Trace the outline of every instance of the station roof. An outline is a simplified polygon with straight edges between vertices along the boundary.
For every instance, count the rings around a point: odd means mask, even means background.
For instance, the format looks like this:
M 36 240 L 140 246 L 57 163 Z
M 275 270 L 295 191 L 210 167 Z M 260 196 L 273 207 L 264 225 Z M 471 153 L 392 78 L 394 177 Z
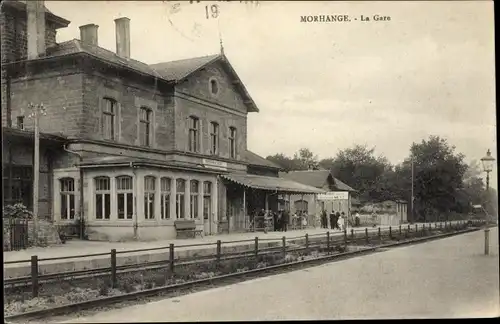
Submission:
M 276 177 L 271 177 L 255 175 L 245 174 L 228 174 L 222 175 L 222 179 L 223 178 L 237 184 L 250 188 L 273 191 L 293 193 L 300 194 L 310 194 L 325 193 L 324 190 L 313 187 L 296 182 L 288 179 Z
M 304 170 L 302 171 L 293 171 L 280 173 L 280 176 L 310 186 L 318 188 L 323 188 L 327 183 L 328 177 L 331 176 L 334 182 L 335 189 L 339 191 L 357 191 L 333 176 L 329 170 Z

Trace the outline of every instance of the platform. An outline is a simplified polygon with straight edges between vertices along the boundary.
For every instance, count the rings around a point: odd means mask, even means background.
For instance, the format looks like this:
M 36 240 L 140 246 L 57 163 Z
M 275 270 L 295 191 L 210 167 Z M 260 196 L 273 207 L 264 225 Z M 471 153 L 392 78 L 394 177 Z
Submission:
M 333 235 L 342 235 L 342 231 L 317 228 L 310 228 L 302 230 L 292 230 L 285 232 L 262 232 L 234 233 L 200 237 L 193 239 L 178 239 L 147 242 L 109 242 L 70 240 L 65 244 L 56 246 L 31 248 L 25 250 L 4 252 L 4 278 L 13 278 L 30 275 L 31 271 L 30 258 L 35 254 L 39 260 L 39 274 L 46 274 L 91 269 L 110 266 L 110 253 L 113 248 L 117 250 L 117 266 L 167 260 L 169 255 L 168 247 L 172 242 L 175 247 L 175 258 L 182 258 L 196 255 L 200 256 L 215 254 L 217 240 L 221 240 L 223 253 L 229 251 L 233 252 L 253 249 L 255 236 L 263 240 L 259 242 L 259 247 L 263 248 L 279 242 L 284 235 L 289 241 L 293 238 L 304 238 L 306 233 L 312 237 L 324 234 L 328 231 Z M 377 227 L 366 227 L 369 232 L 379 231 Z M 365 232 L 365 227 L 356 227 L 355 231 Z M 127 252 L 144 249 L 157 249 L 150 251 Z M 100 254 L 104 253 L 106 255 L 86 256 L 90 254 Z M 380 226 L 382 230 L 389 228 L 389 226 Z

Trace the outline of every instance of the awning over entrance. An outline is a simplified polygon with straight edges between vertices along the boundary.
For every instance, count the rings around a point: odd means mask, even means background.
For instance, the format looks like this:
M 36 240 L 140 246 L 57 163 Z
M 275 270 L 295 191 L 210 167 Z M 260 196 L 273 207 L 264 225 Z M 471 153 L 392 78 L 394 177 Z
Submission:
M 308 194 L 325 193 L 325 191 L 317 188 L 295 182 L 287 179 L 276 177 L 271 177 L 254 175 L 246 174 L 232 174 L 228 175 L 221 175 L 221 177 L 230 181 L 246 187 L 257 189 L 291 193 L 302 194 Z

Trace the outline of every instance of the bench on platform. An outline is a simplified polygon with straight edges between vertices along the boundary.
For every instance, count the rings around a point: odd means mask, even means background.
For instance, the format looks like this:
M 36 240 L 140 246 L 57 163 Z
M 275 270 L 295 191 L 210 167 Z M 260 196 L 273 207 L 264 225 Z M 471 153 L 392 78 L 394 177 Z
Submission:
M 186 219 L 184 220 L 175 220 L 174 225 L 176 230 L 177 238 L 179 238 L 181 234 L 187 234 L 193 237 L 194 239 L 198 233 L 202 238 L 203 234 L 203 230 L 197 230 L 195 220 L 191 219 Z

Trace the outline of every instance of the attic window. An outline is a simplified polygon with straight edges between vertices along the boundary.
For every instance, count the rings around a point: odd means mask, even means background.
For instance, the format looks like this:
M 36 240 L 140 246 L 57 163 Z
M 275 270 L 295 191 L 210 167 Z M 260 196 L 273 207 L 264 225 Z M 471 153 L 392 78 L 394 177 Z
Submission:
M 217 80 L 213 78 L 211 78 L 209 82 L 210 86 L 210 93 L 214 96 L 215 96 L 219 93 L 219 89 Z

